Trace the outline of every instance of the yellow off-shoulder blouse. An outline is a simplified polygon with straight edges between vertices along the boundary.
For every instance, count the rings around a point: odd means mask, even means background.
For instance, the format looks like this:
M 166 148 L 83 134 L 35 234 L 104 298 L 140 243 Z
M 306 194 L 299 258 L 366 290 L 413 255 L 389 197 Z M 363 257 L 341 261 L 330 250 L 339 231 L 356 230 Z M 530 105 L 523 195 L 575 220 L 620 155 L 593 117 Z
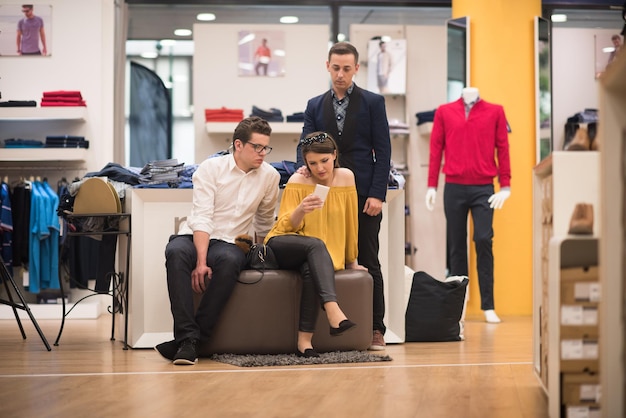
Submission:
M 293 234 L 316 237 L 324 241 L 332 259 L 335 271 L 345 269 L 345 265 L 356 260 L 358 253 L 358 200 L 355 186 L 345 186 L 331 187 L 323 207 L 305 215 L 303 220 L 297 228 L 292 227 L 290 219 L 291 214 L 304 198 L 314 192 L 314 185 L 292 183 L 288 183 L 283 192 L 277 221 L 265 239 L 265 243 L 274 236 Z

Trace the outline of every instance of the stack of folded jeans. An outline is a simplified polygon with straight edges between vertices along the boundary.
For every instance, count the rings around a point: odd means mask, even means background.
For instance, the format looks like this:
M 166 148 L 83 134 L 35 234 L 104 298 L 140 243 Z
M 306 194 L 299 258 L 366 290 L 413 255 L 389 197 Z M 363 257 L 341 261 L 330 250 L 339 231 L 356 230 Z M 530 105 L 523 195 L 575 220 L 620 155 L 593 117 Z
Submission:
M 262 118 L 269 122 L 283 122 L 284 120 L 281 110 L 274 108 L 270 108 L 269 110 L 263 109 L 253 105 L 252 108 L 252 112 L 249 116 L 257 116 Z
M 429 122 L 433 122 L 436 111 L 436 109 L 434 110 L 425 111 L 421 112 L 417 112 L 415 115 L 417 120 L 417 124 L 418 126 L 425 123 Z
M 183 168 L 184 164 L 183 163 L 179 163 L 177 159 L 168 159 L 166 160 L 160 160 L 152 161 L 145 165 L 141 171 L 139 181 L 143 184 L 176 184 L 180 182 L 179 173 Z
M 64 135 L 53 135 L 49 136 L 46 136 L 45 147 L 50 148 L 89 148 L 89 141 L 82 136 Z
M 36 107 L 37 103 L 33 100 L 8 100 L 10 101 L 6 101 L 0 102 L 0 107 Z
M 303 122 L 304 120 L 304 112 L 296 112 L 294 113 L 286 116 L 286 121 L 289 122 Z
M 13 138 L 9 138 L 4 140 L 4 148 L 40 148 L 44 146 L 43 142 L 38 140 L 32 139 Z

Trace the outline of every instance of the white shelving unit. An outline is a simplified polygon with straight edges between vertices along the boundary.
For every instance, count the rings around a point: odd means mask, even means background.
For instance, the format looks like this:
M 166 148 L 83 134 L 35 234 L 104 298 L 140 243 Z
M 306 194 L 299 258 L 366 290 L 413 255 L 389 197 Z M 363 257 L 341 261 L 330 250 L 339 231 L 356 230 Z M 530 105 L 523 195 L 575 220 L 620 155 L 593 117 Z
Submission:
M 16 122 L 39 121 L 51 121 L 55 120 L 78 121 L 86 121 L 86 108 L 81 106 L 69 106 L 67 107 L 4 107 L 0 108 L 0 122 Z
M 600 154 L 596 151 L 555 151 L 535 168 L 533 182 L 533 346 L 535 370 L 547 392 L 551 392 L 549 377 L 553 372 L 553 366 L 550 362 L 550 356 L 553 349 L 559 350 L 550 344 L 550 331 L 551 311 L 554 300 L 550 290 L 551 280 L 559 280 L 550 275 L 550 266 L 553 261 L 550 251 L 550 242 L 554 239 L 560 239 L 568 237 L 569 222 L 576 203 L 584 202 L 593 204 L 595 219 L 594 237 L 597 237 L 602 217 L 600 212 L 599 179 Z
M 272 152 L 265 158 L 268 163 L 284 161 L 296 161 L 296 152 L 297 146 L 302 130 L 302 123 L 298 122 L 269 122 L 272 129 L 271 140 Z M 207 122 L 205 126 L 208 137 L 208 142 L 197 147 L 196 153 L 198 152 L 198 148 L 202 148 L 201 155 L 207 156 L 222 149 L 228 149 L 232 142 L 232 135 L 237 125 L 237 122 Z
M 14 107 L 0 108 L 0 129 L 2 133 L 2 139 L 13 137 L 19 137 L 24 138 L 27 134 L 29 139 L 35 139 L 44 140 L 46 129 L 52 129 L 56 132 L 63 128 L 63 134 L 75 134 L 85 122 L 87 112 L 85 107 Z M 18 166 L 28 162 L 43 163 L 50 165 L 59 165 L 84 162 L 87 157 L 87 149 L 81 148 L 0 148 L 0 162 L 11 162 Z
M 85 162 L 88 150 L 81 148 L 0 148 L 0 161 L 25 162 L 53 162 L 57 163 L 74 162 Z
M 561 333 L 562 320 L 561 305 L 561 270 L 566 268 L 581 267 L 587 268 L 598 265 L 598 239 L 587 236 L 569 236 L 565 237 L 555 237 L 551 239 L 549 246 L 549 275 L 548 304 L 547 314 L 548 318 L 548 363 L 549 367 L 548 374 L 548 394 L 549 414 L 550 418 L 566 418 L 561 415 L 562 371 L 561 363 L 563 356 L 561 344 L 563 337 Z M 582 343 L 582 337 L 576 334 L 576 338 L 581 338 L 580 342 Z M 575 361 L 585 362 L 583 359 Z M 575 373 L 582 373 L 581 370 Z M 571 334 L 568 338 L 572 338 Z
M 272 135 L 277 134 L 295 134 L 300 135 L 302 131 L 302 122 L 269 122 L 272 129 Z M 232 134 L 237 125 L 237 122 L 208 122 L 206 125 L 206 131 L 210 134 Z
M 11 138 L 37 139 L 43 141 L 48 134 L 82 135 L 87 118 L 87 109 L 83 107 L 0 107 L 0 140 Z M 11 180 L 18 177 L 26 177 L 35 175 L 48 178 L 51 185 L 62 176 L 70 177 L 84 173 L 89 150 L 82 148 L 0 148 L 0 173 Z M 74 308 L 67 318 L 72 319 L 96 319 L 103 311 L 101 302 L 102 296 L 98 295 Z M 59 319 L 62 315 L 61 304 L 36 304 L 31 302 L 29 306 L 38 319 Z M 5 306 L 0 309 L 0 318 L 11 318 L 13 314 L 9 307 Z M 19 286 L 22 282 L 21 268 L 14 268 L 14 277 Z M 72 297 L 78 299 L 84 295 L 84 291 L 72 289 Z M 68 310 L 74 305 L 70 303 L 66 306 Z
M 599 276 L 602 288 L 602 303 L 600 309 L 600 382 L 602 390 L 602 417 L 607 418 L 626 416 L 626 354 L 626 284 L 625 280 L 626 272 L 625 256 L 626 242 L 625 226 L 626 220 L 626 203 L 624 199 L 626 195 L 626 79 L 623 75 L 626 71 L 626 54 L 621 53 L 600 79 L 599 107 L 599 139 L 601 159 L 600 169 L 601 189 L 601 204 L 600 245 Z
M 406 293 L 405 284 L 405 255 L 404 231 L 405 225 L 405 190 L 388 190 L 387 199 L 383 206 L 383 217 L 379 237 L 381 243 L 388 243 L 381 246 L 379 254 L 382 274 L 384 279 L 385 313 L 384 319 L 387 329 L 385 335 L 385 342 L 390 343 L 405 343 L 405 314 L 406 308 L 405 297 Z

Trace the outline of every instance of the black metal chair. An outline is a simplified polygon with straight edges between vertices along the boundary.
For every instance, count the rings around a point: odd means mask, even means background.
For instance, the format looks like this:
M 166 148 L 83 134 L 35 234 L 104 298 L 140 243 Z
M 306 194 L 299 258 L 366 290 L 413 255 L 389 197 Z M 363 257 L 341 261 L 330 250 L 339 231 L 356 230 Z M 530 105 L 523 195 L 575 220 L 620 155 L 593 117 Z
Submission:
M 0 303 L 7 305 L 12 307 L 14 314 L 23 338 L 26 339 L 26 335 L 17 310 L 18 309 L 26 311 L 43 342 L 48 351 L 52 350 L 45 336 L 40 328 L 29 307 L 17 285 L 12 276 L 9 272 L 1 256 L 0 257 L 0 278 L 4 284 L 8 299 L 0 298 Z M 21 302 L 16 302 L 13 297 L 12 291 L 16 293 L 20 301 Z

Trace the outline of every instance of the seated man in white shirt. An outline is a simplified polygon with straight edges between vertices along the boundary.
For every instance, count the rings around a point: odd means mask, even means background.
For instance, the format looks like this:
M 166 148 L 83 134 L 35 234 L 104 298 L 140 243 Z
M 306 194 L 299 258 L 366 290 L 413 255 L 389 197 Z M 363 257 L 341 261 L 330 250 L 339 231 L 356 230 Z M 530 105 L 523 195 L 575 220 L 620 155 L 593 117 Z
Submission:
M 279 172 L 263 159 L 273 149 L 269 146 L 271 130 L 268 122 L 258 117 L 250 117 L 241 121 L 234 131 L 231 154 L 210 158 L 201 163 L 193 176 L 193 206 L 186 225 L 182 227 L 178 234 L 171 237 L 165 251 L 168 289 L 174 324 L 174 340 L 159 344 L 155 348 L 162 356 L 178 365 L 191 365 L 197 363 L 197 345 L 201 342 L 208 340 L 222 310 L 229 298 L 246 261 L 245 253 L 234 244 L 236 235 L 248 234 L 252 226 L 258 237 L 264 237 L 273 225 L 279 190 Z M 194 292 L 203 294 L 198 310 L 194 312 Z

